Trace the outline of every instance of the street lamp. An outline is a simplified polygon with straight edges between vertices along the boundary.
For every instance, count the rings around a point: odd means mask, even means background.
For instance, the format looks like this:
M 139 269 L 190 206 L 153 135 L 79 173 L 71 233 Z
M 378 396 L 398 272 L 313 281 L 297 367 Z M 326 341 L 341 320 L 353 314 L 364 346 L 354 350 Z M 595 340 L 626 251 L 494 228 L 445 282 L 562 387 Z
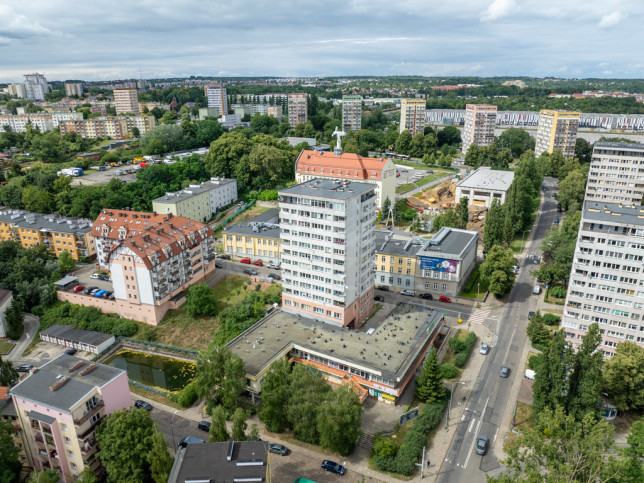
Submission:
M 173 450 L 177 451 L 176 450 L 176 445 L 174 433 L 173 422 L 174 417 L 176 416 L 179 410 L 177 409 L 172 416 L 170 421 L 171 429 L 173 444 Z
M 452 401 L 454 390 L 456 384 L 465 384 L 465 382 L 463 381 L 453 381 L 452 384 L 452 390 L 450 396 L 450 402 L 448 408 L 448 413 L 446 421 L 446 431 L 448 428 L 450 416 L 450 413 Z
M 477 300 L 479 299 L 480 293 L 480 283 L 481 282 L 477 283 Z
M 530 232 L 530 230 L 526 230 L 528 231 L 524 231 L 522 235 L 522 239 L 521 252 L 523 251 L 524 245 L 524 238 L 525 234 Z

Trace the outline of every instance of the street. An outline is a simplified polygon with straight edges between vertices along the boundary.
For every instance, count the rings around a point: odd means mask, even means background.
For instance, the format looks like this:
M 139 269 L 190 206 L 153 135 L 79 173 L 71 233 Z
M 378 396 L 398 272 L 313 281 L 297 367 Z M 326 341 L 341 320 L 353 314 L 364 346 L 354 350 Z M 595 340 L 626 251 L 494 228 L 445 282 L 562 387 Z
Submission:
M 476 380 L 471 384 L 468 380 L 465 385 L 457 384 L 453 396 L 454 404 L 465 397 L 465 410 L 460 421 L 452 423 L 449 431 L 455 431 L 449 450 L 440 470 L 439 482 L 484 482 L 487 473 L 500 468 L 499 457 L 502 442 L 496 439 L 508 429 L 502 423 L 513 409 L 513 401 L 510 395 L 514 382 L 523 377 L 525 362 L 521 357 L 526 340 L 527 313 L 534 310 L 540 295 L 532 295 L 535 279 L 531 272 L 537 266 L 523 255 L 528 253 L 542 255 L 539 246 L 556 217 L 556 200 L 551 197 L 556 188 L 556 180 L 547 177 L 544 181 L 544 198 L 536 222 L 519 262 L 521 268 L 514 286 L 503 307 L 496 311 L 492 311 L 483 324 L 487 326 L 492 334 L 491 350 L 485 357 Z M 474 446 L 479 435 L 486 435 L 490 441 L 490 448 L 485 456 L 475 455 Z M 498 377 L 502 365 L 512 369 L 508 378 Z

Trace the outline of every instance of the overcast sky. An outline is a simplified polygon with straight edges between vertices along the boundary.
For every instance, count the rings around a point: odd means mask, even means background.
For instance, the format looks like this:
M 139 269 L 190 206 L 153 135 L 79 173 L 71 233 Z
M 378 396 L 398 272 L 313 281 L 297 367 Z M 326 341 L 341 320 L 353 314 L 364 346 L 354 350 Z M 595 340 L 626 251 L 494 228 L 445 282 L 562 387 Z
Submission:
M 81 79 L 88 80 L 139 78 L 139 65 L 145 78 L 154 78 L 196 75 L 227 76 L 434 75 L 518 75 L 572 77 L 644 77 L 644 0 L 181 0 L 0 0 L 0 82 L 20 82 L 23 74 L 38 71 L 51 80 Z

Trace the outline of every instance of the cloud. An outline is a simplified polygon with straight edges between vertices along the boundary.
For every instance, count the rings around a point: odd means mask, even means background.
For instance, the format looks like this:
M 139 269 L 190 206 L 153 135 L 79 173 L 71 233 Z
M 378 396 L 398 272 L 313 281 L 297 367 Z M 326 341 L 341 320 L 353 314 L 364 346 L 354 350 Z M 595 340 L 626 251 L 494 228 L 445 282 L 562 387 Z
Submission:
M 614 26 L 618 24 L 627 17 L 625 14 L 618 10 L 608 14 L 604 15 L 601 19 L 599 23 L 599 28 L 609 28 Z
M 32 21 L 24 15 L 14 11 L 13 7 L 6 5 L 0 5 L 0 37 L 4 38 L 15 39 L 38 38 L 49 37 L 57 34 L 57 33 L 41 25 L 40 23 Z
M 486 11 L 481 14 L 481 21 L 485 22 L 497 20 L 508 16 L 514 13 L 516 6 L 515 0 L 494 0 L 492 4 L 488 7 Z

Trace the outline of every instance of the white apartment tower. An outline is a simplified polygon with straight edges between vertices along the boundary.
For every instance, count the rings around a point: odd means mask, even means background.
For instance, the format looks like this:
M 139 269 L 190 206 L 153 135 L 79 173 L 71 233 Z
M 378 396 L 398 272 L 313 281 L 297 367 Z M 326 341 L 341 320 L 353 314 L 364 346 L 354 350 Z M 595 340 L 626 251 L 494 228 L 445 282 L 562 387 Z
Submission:
M 289 124 L 293 129 L 297 124 L 306 123 L 308 119 L 308 98 L 307 94 L 288 94 L 288 120 Z
M 585 200 L 601 202 L 616 202 L 635 206 L 641 204 L 644 197 L 644 144 L 631 143 L 595 142 L 591 160 L 585 196 Z
M 283 310 L 335 325 L 356 328 L 367 319 L 373 308 L 374 287 L 375 221 L 377 212 L 375 185 L 345 180 L 313 179 L 280 191 L 279 196 L 283 286 L 282 299 Z
M 361 130 L 362 101 L 362 97 L 357 95 L 344 95 L 342 98 L 342 129 L 344 132 Z
M 204 86 L 205 95 L 207 99 L 207 108 L 218 108 L 220 115 L 228 115 L 228 104 L 226 88 L 223 84 L 211 84 L 213 85 Z
M 44 100 L 45 94 L 49 92 L 49 87 L 46 79 L 43 75 L 36 73 L 24 75 L 25 79 L 24 85 L 25 87 L 25 95 L 26 99 L 35 100 Z
M 135 87 L 118 87 L 113 90 L 116 114 L 130 113 L 139 114 L 138 95 L 137 91 Z
M 401 115 L 399 132 L 408 131 L 414 136 L 419 133 L 424 133 L 426 113 L 426 101 L 423 99 L 401 99 Z
M 467 104 L 464 119 L 464 127 L 462 135 L 462 152 L 466 153 L 469 148 L 472 144 L 479 146 L 488 146 L 492 144 L 494 140 L 494 130 L 496 123 L 497 106 L 481 104 Z

